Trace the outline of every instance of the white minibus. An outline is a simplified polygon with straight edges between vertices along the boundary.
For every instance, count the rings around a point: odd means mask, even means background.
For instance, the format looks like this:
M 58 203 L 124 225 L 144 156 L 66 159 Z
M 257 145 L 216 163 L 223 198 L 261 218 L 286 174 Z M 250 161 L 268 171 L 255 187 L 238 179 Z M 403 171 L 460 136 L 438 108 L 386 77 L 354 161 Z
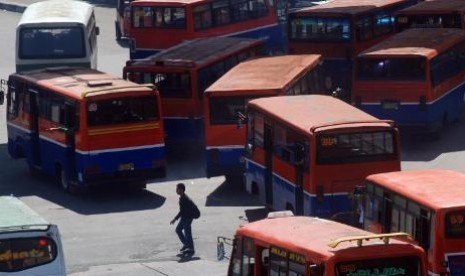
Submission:
M 18 276 L 22 275 L 35 276 L 57 276 L 66 275 L 66 270 L 64 256 L 60 236 L 57 225 L 51 224 L 44 219 L 19 199 L 13 196 L 0 196 L 0 275 L 5 275 Z
M 99 33 L 99 29 L 96 25 L 96 21 L 93 6 L 85 2 L 72 0 L 47 0 L 30 4 L 25 10 L 17 26 L 16 33 L 16 72 L 38 69 L 46 67 L 65 66 L 75 66 L 96 69 L 97 65 L 97 36 Z

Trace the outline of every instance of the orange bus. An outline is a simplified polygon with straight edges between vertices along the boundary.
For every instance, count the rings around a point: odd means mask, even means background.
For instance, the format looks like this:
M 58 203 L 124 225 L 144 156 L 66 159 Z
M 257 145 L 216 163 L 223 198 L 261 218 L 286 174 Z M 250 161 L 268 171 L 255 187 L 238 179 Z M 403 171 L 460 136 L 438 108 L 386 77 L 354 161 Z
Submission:
M 263 276 L 270 275 L 315 276 L 357 276 L 380 275 L 394 275 L 427 276 L 425 252 L 421 247 L 395 238 L 408 236 L 404 233 L 375 234 L 344 224 L 329 220 L 313 217 L 294 216 L 272 217 L 272 212 L 270 217 L 243 225 L 236 230 L 228 272 L 228 276 L 245 275 Z
M 461 276 L 465 274 L 465 174 L 453 171 L 429 169 L 425 170 L 405 171 L 375 174 L 367 177 L 366 184 L 364 218 L 364 228 L 370 231 L 380 233 L 402 231 L 410 234 L 417 243 L 424 248 L 427 253 L 429 275 L 442 275 Z
M 254 99 L 248 103 L 248 127 L 246 141 L 245 176 L 247 192 L 258 195 L 259 200 L 267 206 L 275 210 L 291 210 L 298 214 L 311 215 L 322 217 L 331 217 L 338 220 L 353 219 L 352 194 L 355 186 L 362 184 L 367 175 L 382 172 L 397 171 L 401 169 L 398 131 L 390 121 L 382 121 L 332 96 L 318 95 L 301 95 L 299 96 L 285 96 Z
M 14 158 L 25 158 L 32 172 L 38 170 L 55 177 L 64 190 L 73 192 L 77 189 L 107 182 L 113 184 L 121 181 L 128 182 L 137 187 L 145 187 L 147 179 L 165 177 L 165 153 L 163 123 L 161 117 L 161 105 L 158 91 L 152 87 L 133 83 L 102 72 L 90 69 L 63 67 L 58 67 L 13 74 L 8 78 L 7 111 L 8 153 Z
M 167 142 L 181 143 L 199 141 L 203 144 L 204 134 L 204 110 L 203 96 L 205 89 L 238 63 L 252 57 L 263 54 L 264 40 L 230 37 L 213 37 L 188 41 L 163 51 L 146 59 L 128 61 L 123 70 L 123 78 L 139 83 L 151 83 L 157 86 L 161 96 L 165 131 Z
M 359 54 L 355 60 L 352 87 L 352 103 L 364 111 L 378 118 L 392 120 L 400 127 L 404 127 L 406 131 L 428 133 L 435 137 L 439 137 L 443 128 L 458 120 L 464 108 L 465 82 L 465 30 L 453 28 L 412 28 L 396 34 Z
M 206 90 L 204 96 L 206 165 L 207 177 L 222 175 L 235 178 L 243 176 L 243 165 L 240 161 L 244 153 L 244 149 L 246 128 L 239 121 L 241 117 L 245 118 L 247 101 L 260 97 L 283 95 L 313 94 L 321 92 L 320 75 L 322 59 L 320 55 L 283 55 L 285 56 L 266 57 L 245 61 L 237 65 L 221 77 Z
M 438 1 L 428 1 L 422 2 L 410 7 L 408 7 L 399 11 L 395 14 L 395 27 L 397 32 L 400 32 L 408 28 L 454 28 L 465 29 L 465 1 L 461 0 L 442 0 Z
M 285 53 L 286 42 L 282 26 L 277 14 L 277 2 L 285 2 L 281 0 L 276 1 L 256 0 L 240 0 L 236 1 L 214 0 L 140 0 L 131 2 L 131 22 L 129 26 L 130 46 L 130 59 L 144 58 L 188 40 L 217 36 L 240 37 L 263 39 L 268 53 Z M 280 7 L 283 16 L 283 7 Z
M 349 101 L 352 66 L 352 59 L 363 50 L 394 34 L 394 13 L 417 2 L 413 0 L 336 0 L 313 6 L 290 11 L 288 17 L 288 46 L 290 54 L 321 54 L 325 60 L 325 86 L 326 92 L 332 92 L 338 88 L 342 89 L 342 98 Z

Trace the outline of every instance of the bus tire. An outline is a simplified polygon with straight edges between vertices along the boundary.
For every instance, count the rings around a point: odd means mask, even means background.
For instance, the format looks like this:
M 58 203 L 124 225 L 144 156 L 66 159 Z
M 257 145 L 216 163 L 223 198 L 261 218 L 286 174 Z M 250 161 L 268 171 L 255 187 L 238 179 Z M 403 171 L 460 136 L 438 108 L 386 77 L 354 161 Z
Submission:
M 286 202 L 286 206 L 285 210 L 290 211 L 295 214 L 295 212 L 294 208 L 292 204 L 288 202 L 287 204 Z
M 58 165 L 57 172 L 57 176 L 56 174 L 57 180 L 57 181 L 65 192 L 70 192 L 70 183 L 68 178 L 67 177 L 65 170 L 64 170 L 59 166 Z
M 115 31 L 116 39 L 117 41 L 121 40 L 122 35 L 120 27 L 118 22 L 116 20 L 115 23 Z

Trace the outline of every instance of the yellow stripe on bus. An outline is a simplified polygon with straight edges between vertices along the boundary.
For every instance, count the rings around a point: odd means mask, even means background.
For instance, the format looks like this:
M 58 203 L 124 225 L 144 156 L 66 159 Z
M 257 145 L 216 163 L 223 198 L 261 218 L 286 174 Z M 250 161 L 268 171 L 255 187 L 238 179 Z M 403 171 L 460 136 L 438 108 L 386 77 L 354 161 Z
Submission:
M 154 123 L 156 124 L 147 124 L 134 126 L 118 127 L 105 128 L 93 129 L 89 129 L 88 134 L 91 135 L 98 135 L 116 133 L 128 132 L 133 131 L 146 130 L 159 128 L 159 123 Z

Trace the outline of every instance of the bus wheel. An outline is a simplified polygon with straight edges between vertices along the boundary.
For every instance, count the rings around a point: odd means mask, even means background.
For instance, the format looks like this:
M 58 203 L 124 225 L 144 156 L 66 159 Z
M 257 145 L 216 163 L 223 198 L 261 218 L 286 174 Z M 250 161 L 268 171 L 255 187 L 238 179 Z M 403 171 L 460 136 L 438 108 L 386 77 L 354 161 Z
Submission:
M 70 190 L 70 185 L 69 180 L 66 175 L 66 172 L 62 169 L 60 168 L 58 171 L 58 181 L 61 186 L 62 187 L 64 191 L 69 192 Z
M 291 211 L 295 214 L 294 208 L 292 204 L 290 203 L 286 203 L 286 210 Z

